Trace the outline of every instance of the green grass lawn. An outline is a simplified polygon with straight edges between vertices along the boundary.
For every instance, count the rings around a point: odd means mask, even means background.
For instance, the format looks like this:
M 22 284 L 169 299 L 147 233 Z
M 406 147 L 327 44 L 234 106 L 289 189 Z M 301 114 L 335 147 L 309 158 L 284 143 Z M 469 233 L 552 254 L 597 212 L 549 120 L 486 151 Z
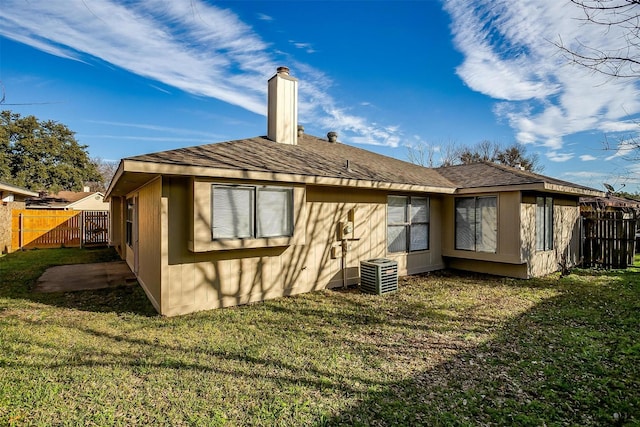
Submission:
M 38 276 L 50 265 L 104 261 L 116 258 L 111 250 L 56 249 L 14 253 L 0 258 L 0 425 L 421 425 L 640 425 L 640 258 L 636 268 L 612 272 L 577 270 L 565 278 L 557 276 L 525 281 L 466 274 L 443 273 L 401 279 L 399 293 L 382 297 L 362 294 L 355 290 L 325 291 L 233 308 L 209 311 L 176 318 L 158 317 L 139 286 L 71 293 L 37 294 L 29 292 Z

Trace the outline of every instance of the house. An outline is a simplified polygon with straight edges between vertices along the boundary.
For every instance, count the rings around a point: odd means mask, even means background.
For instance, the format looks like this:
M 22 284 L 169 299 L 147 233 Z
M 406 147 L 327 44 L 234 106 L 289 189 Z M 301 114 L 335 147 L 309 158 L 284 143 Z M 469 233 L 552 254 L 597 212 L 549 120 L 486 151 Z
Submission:
M 0 253 L 6 253 L 11 251 L 11 242 L 12 238 L 11 234 L 12 214 L 12 209 L 24 209 L 25 205 L 25 200 L 30 197 L 37 196 L 38 193 L 16 186 L 2 182 L 0 182 Z
M 34 209 L 76 210 L 89 211 L 109 211 L 109 203 L 104 201 L 104 194 L 96 191 L 91 191 L 86 186 L 82 192 L 66 191 L 61 191 L 54 194 L 40 193 L 26 201 L 27 208 Z
M 111 203 L 111 242 L 131 268 L 159 314 L 170 316 L 358 283 L 360 261 L 378 258 L 396 260 L 400 276 L 452 267 L 468 270 L 524 278 L 556 272 L 561 257 L 577 262 L 578 239 L 579 196 L 601 195 L 598 191 L 540 175 L 486 163 L 435 169 L 425 168 L 338 142 L 334 131 L 324 139 L 304 134 L 297 120 L 297 82 L 283 66 L 268 82 L 268 136 L 264 136 L 153 153 L 123 159 L 105 196 Z

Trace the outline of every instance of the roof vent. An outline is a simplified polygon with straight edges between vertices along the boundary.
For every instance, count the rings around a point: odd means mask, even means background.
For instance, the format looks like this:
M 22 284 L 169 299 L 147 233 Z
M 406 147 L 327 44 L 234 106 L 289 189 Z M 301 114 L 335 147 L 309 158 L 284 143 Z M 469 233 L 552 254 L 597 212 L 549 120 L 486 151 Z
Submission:
M 332 132 L 328 132 L 327 137 L 328 141 L 331 143 L 335 143 L 337 142 L 338 134 L 337 132 L 331 131 Z
M 297 133 L 298 137 L 302 137 L 304 133 L 304 126 L 300 125 L 298 125 L 297 128 Z

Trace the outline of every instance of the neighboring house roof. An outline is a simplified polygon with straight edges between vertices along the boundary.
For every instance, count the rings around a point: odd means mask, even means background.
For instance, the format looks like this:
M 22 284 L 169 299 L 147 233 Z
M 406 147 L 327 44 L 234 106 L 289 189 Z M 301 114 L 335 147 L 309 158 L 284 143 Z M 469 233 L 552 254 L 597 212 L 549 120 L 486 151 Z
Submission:
M 481 162 L 470 164 L 442 167 L 436 169 L 440 174 L 452 182 L 463 192 L 494 191 L 509 186 L 515 186 L 520 190 L 528 190 L 551 191 L 569 194 L 596 196 L 604 194 L 595 189 L 516 168 L 489 162 Z
M 9 184 L 8 183 L 0 182 L 0 194 L 3 198 L 9 194 L 13 194 L 26 197 L 31 197 L 38 196 L 38 193 L 31 191 L 27 189 Z
M 367 188 L 383 188 L 391 190 L 409 190 L 449 194 L 491 191 L 506 191 L 508 186 L 515 190 L 547 191 L 577 195 L 603 195 L 599 191 L 565 181 L 493 163 L 482 163 L 436 168 L 427 168 L 341 143 L 334 143 L 306 134 L 298 137 L 297 145 L 280 144 L 270 140 L 265 136 L 177 149 L 131 157 L 123 159 L 105 197 L 124 195 L 160 174 L 306 183 Z
M 27 206 L 30 208 L 40 208 L 63 209 L 67 209 L 72 208 L 83 201 L 96 196 L 104 198 L 103 194 L 99 192 L 83 192 L 61 191 L 55 194 L 44 195 L 39 197 L 35 197 L 27 200 Z
M 378 154 L 342 143 L 334 143 L 309 135 L 298 136 L 298 145 L 277 144 L 263 136 L 259 137 L 178 149 L 125 158 L 106 196 L 120 194 L 127 189 L 114 186 L 120 175 L 129 171 L 220 177 L 234 177 L 252 179 L 262 179 L 344 186 L 398 188 L 412 186 L 425 191 L 451 193 L 455 192 L 455 185 L 434 170 Z
M 617 209 L 626 212 L 633 212 L 640 213 L 640 201 L 617 196 L 608 193 L 605 197 L 580 197 L 579 202 L 583 207 L 592 208 L 598 210 L 609 208 Z

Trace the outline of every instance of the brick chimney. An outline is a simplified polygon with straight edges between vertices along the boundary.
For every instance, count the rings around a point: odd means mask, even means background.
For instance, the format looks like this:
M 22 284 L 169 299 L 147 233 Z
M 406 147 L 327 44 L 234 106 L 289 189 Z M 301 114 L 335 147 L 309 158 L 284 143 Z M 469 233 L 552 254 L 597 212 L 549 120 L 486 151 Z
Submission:
M 270 140 L 284 144 L 297 145 L 298 127 L 297 128 L 298 116 L 298 80 L 289 75 L 289 68 L 285 67 L 278 67 L 277 72 L 268 82 L 268 100 L 267 123 L 268 127 L 267 136 Z

